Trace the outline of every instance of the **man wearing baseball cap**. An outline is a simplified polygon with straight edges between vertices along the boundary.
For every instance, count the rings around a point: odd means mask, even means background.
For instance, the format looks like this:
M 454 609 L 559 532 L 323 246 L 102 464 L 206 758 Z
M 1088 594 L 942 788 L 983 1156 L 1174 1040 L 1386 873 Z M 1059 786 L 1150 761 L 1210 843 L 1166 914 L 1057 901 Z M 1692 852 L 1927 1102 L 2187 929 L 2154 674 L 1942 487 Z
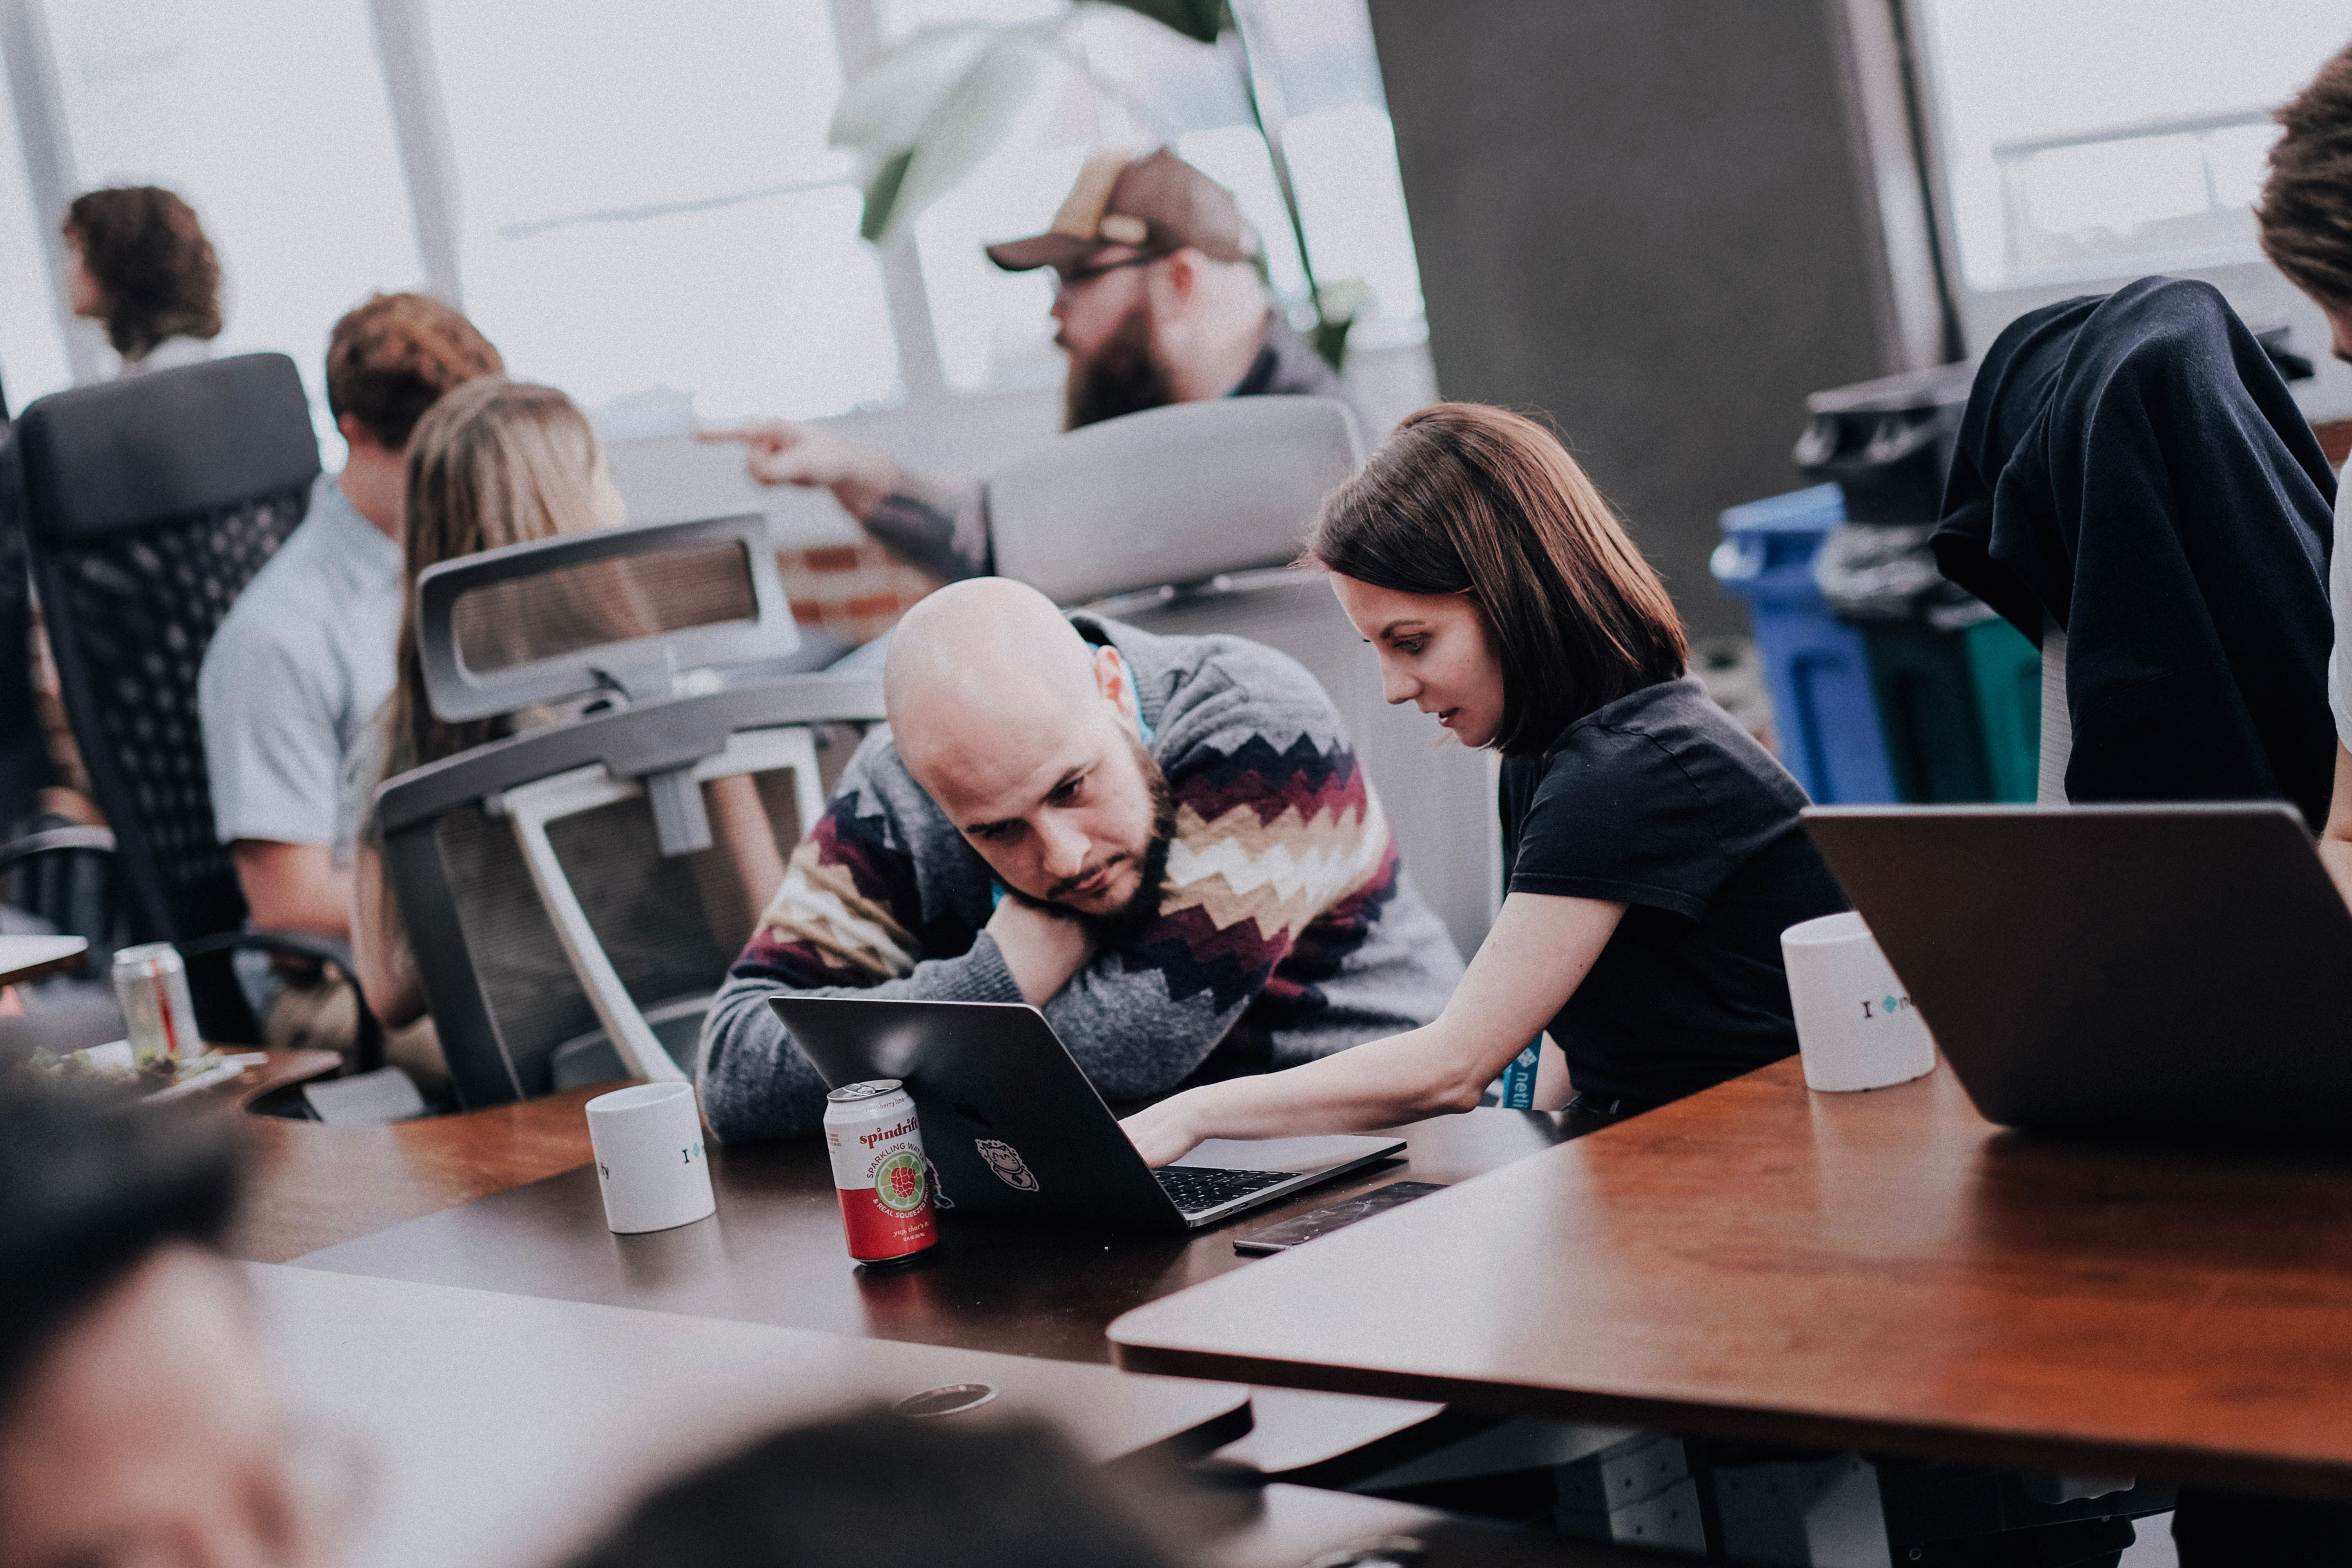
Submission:
M 985 247 L 992 262 L 1009 272 L 1053 268 L 1057 344 L 1069 355 L 1064 412 L 1067 429 L 1143 409 L 1224 396 L 1313 395 L 1349 400 L 1338 376 L 1270 307 L 1260 265 L 1261 242 L 1228 192 L 1164 147 L 1144 157 L 1103 153 L 1089 159 L 1046 233 Z M 819 426 L 765 421 L 702 434 L 704 439 L 741 441 L 749 447 L 748 471 L 762 484 L 824 487 L 876 539 L 909 563 L 950 582 L 988 571 L 989 547 L 976 494 L 909 477 L 887 456 L 837 438 Z

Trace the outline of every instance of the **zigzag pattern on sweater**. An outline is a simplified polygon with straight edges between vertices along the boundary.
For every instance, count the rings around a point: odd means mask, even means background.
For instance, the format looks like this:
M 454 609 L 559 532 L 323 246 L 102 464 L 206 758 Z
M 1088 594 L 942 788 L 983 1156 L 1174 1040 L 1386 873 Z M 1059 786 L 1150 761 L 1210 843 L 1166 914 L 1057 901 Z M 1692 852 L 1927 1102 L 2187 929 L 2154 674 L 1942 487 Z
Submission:
M 1255 735 L 1231 753 L 1197 748 L 1169 784 L 1176 813 L 1159 916 L 1124 947 L 1125 966 L 1161 968 L 1174 998 L 1209 991 L 1221 1009 L 1265 988 L 1265 1003 L 1286 1020 L 1321 1006 L 1315 982 L 1336 973 L 1347 953 L 1360 944 L 1398 884 L 1398 857 L 1377 796 L 1349 752 L 1322 752 L 1304 735 L 1280 751 Z M 801 844 L 735 973 L 762 974 L 796 986 L 873 984 L 907 975 L 929 952 L 913 929 L 919 902 L 912 858 L 889 841 L 886 819 L 858 816 L 856 798 L 837 796 L 812 835 Z M 1269 984 L 1295 953 L 1299 973 L 1279 986 Z

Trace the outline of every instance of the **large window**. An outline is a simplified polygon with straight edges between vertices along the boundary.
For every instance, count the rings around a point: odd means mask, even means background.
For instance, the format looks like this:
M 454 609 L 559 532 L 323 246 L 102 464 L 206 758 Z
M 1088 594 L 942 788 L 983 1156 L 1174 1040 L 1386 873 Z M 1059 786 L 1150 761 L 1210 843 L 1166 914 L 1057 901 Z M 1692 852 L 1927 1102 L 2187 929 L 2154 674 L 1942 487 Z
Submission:
M 702 0 L 688 14 L 630 0 L 434 0 L 433 37 L 463 196 L 459 272 L 468 311 L 519 370 L 563 386 L 585 405 L 639 422 L 682 411 L 722 418 L 768 412 L 807 416 L 893 400 L 900 390 L 887 305 L 874 254 L 856 238 L 860 200 L 849 158 L 824 144 L 842 79 L 826 5 L 756 0 Z
M 166 4 L 160 0 L 47 0 L 47 23 L 76 186 L 153 183 L 177 190 L 196 208 L 223 261 L 226 327 L 218 344 L 225 353 L 278 348 L 293 354 L 311 381 L 331 321 L 373 289 L 415 288 L 423 280 L 402 170 L 364 0 L 240 0 L 234 5 Z
M 0 148 L 0 267 L 22 281 L 0 326 L 0 373 L 14 405 L 110 364 L 82 330 L 65 337 L 44 257 L 58 218 L 32 195 L 119 183 L 165 184 L 189 197 L 216 244 L 226 278 L 225 350 L 281 349 L 313 384 L 331 321 L 373 289 L 430 287 L 455 299 L 499 346 L 516 373 L 564 386 L 614 435 L 646 434 L 760 413 L 810 416 L 1040 384 L 1057 374 L 1045 279 L 996 273 L 980 245 L 1044 227 L 1089 150 L 1170 142 L 1233 187 L 1267 240 L 1273 283 L 1295 306 L 1304 277 L 1231 46 L 1197 45 L 1121 8 L 1059 0 L 712 0 L 684 9 L 619 0 L 0 0 L 0 38 L 19 48 L 42 90 L 11 97 Z M 993 159 L 923 216 L 896 256 L 858 239 L 860 170 L 825 141 L 848 61 L 929 25 L 1030 20 L 1064 22 L 1062 62 Z M 1311 251 L 1322 280 L 1359 279 L 1371 292 L 1353 341 L 1375 347 L 1420 336 L 1421 300 L 1363 0 L 1250 0 L 1262 20 Z
M 2264 272 L 2252 216 L 2277 129 L 2272 113 L 2310 80 L 2321 63 L 2352 38 L 2352 14 L 2336 0 L 1907 0 L 1915 27 L 1962 310 L 1981 329 L 2042 298 L 2095 289 L 2150 272 Z

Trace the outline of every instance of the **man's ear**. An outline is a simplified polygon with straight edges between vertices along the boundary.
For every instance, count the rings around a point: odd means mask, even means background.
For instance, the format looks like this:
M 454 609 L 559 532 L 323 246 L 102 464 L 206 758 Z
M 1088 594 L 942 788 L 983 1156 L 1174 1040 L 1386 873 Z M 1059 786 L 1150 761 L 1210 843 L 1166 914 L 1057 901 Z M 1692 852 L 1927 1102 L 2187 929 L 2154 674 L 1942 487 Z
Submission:
M 1154 303 L 1181 311 L 1190 307 L 1199 290 L 1202 257 L 1196 249 L 1187 247 L 1172 252 L 1150 271 L 1158 275 L 1154 281 L 1156 287 L 1165 297 Z
M 1098 693 L 1132 726 L 1139 717 L 1134 690 L 1127 676 L 1127 668 L 1122 658 L 1115 648 L 1106 646 L 1097 650 L 1093 662 L 1093 671 Z
M 371 448 L 389 454 L 389 450 L 367 426 L 354 414 L 347 412 L 337 417 L 336 427 L 352 449 Z

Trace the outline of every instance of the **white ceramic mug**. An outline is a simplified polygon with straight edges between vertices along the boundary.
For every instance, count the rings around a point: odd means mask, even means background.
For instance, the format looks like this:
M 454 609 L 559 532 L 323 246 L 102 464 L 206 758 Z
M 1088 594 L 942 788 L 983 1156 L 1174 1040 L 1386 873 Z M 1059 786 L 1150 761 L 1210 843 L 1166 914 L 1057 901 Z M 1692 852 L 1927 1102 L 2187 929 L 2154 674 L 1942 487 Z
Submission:
M 703 1218 L 716 1211 L 701 1123 L 692 1085 L 683 1081 L 640 1084 L 606 1093 L 587 1101 L 585 1111 L 609 1229 L 628 1234 L 668 1229 Z
M 1843 912 L 1804 921 L 1782 932 L 1781 943 L 1806 1083 L 1814 1090 L 1848 1091 L 1886 1087 L 1918 1078 L 1935 1068 L 1935 1048 L 1927 1027 L 1858 913 Z

